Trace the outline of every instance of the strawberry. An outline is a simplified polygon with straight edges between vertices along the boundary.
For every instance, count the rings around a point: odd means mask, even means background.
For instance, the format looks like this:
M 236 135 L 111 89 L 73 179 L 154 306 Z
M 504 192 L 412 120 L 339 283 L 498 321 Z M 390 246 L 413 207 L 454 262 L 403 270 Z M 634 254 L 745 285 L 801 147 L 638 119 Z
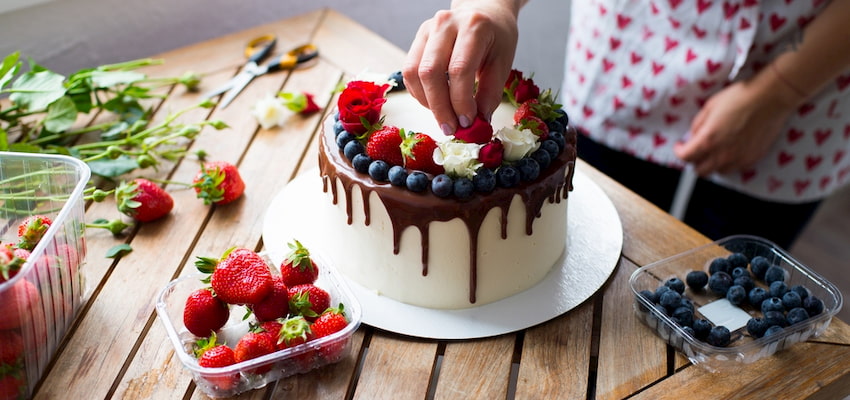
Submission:
M 198 197 L 204 200 L 204 204 L 208 205 L 212 204 L 223 205 L 231 202 L 239 198 L 244 193 L 245 185 L 237 168 L 233 165 L 224 161 L 215 161 L 204 163 L 193 181 L 193 185 Z
M 128 182 L 124 182 L 116 188 L 115 194 L 117 203 L 118 210 L 122 213 L 140 222 L 149 222 L 163 217 L 169 213 L 172 209 L 174 204 L 173 200 L 169 193 L 156 184 L 144 178 L 138 178 Z
M 18 225 L 18 234 L 19 242 L 17 246 L 18 247 L 28 250 L 33 250 L 49 228 L 52 223 L 51 219 L 43 215 L 34 215 L 26 218 Z
M 321 288 L 312 284 L 295 285 L 289 288 L 289 303 L 290 312 L 296 315 L 300 315 L 309 321 L 313 321 L 330 306 L 330 296 L 328 292 Z
M 537 109 L 539 106 L 539 101 L 535 98 L 522 103 L 517 109 L 514 114 L 513 120 L 515 124 L 519 124 L 523 120 L 530 117 L 539 117 Z
M 297 112 L 301 115 L 305 116 L 313 114 L 321 110 L 321 108 L 316 104 L 314 100 L 314 96 L 310 93 L 304 92 L 303 94 L 306 99 L 306 104 L 304 108 Z
M 38 290 L 32 283 L 25 279 L 21 279 L 14 284 L 11 288 L 7 288 L 2 292 L 0 292 L 0 330 L 17 328 L 25 321 L 30 317 L 21 313 L 26 312 L 35 306 L 39 302 L 40 298 Z
M 0 343 L 3 343 L 0 347 L 0 375 L 5 368 L 16 366 L 23 361 L 24 351 L 24 343 L 22 337 L 17 331 L 11 330 L 2 330 L 0 333 Z
M 257 358 L 275 352 L 277 349 L 275 344 L 269 336 L 263 333 L 253 332 L 248 332 L 240 338 L 234 349 L 235 358 L 238 363 Z M 272 366 L 272 362 L 258 367 L 251 371 L 256 374 L 262 374 L 269 371 Z
M 341 302 L 338 307 L 325 310 L 312 324 L 311 329 L 315 337 L 318 338 L 329 336 L 346 328 L 348 322 L 344 312 L 344 307 Z M 326 360 L 335 361 L 340 358 L 347 342 L 347 340 L 340 339 L 326 343 L 320 347 L 319 352 Z
M 25 377 L 22 373 L 12 373 L 5 375 L 0 375 L 0 399 L 22 399 L 26 398 L 27 387 Z
M 287 287 L 291 287 L 301 284 L 314 283 L 318 277 L 318 268 L 314 261 L 310 258 L 309 250 L 302 245 L 297 239 L 287 245 L 291 250 L 280 269 L 283 280 Z
M 0 283 L 4 282 L 14 277 L 23 266 L 25 262 L 25 259 L 17 255 L 19 250 L 29 252 L 26 250 L 13 248 L 11 245 L 0 245 Z
M 527 117 L 522 120 L 518 126 L 520 130 L 526 129 L 530 129 L 534 134 L 538 136 L 540 141 L 546 140 L 548 137 L 548 132 L 549 132 L 547 124 L 541 119 L 537 117 Z
M 194 353 L 198 361 L 198 365 L 205 368 L 218 368 L 230 366 L 236 363 L 235 352 L 229 347 L 223 344 L 217 343 L 217 338 L 215 332 L 208 338 L 203 338 L 198 340 L 195 345 Z M 222 390 L 229 390 L 234 388 L 239 382 L 239 373 L 233 373 L 231 374 L 201 374 L 205 379 L 217 387 Z
M 472 143 L 483 144 L 487 143 L 492 139 L 493 133 L 493 128 L 491 124 L 480 115 L 478 115 L 469 127 L 463 128 L 458 128 L 454 135 L 456 139 L 462 140 L 467 143 Z
M 285 319 L 281 324 L 281 327 L 279 331 L 279 340 L 278 345 L 280 349 L 291 348 L 304 343 L 314 338 L 310 323 L 302 316 L 296 316 Z
M 269 321 L 286 316 L 289 312 L 288 293 L 288 288 L 284 281 L 282 276 L 276 275 L 272 277 L 272 292 L 261 301 L 250 306 L 250 308 L 258 321 Z
M 193 334 L 200 337 L 205 337 L 217 331 L 223 327 L 229 318 L 229 309 L 228 305 L 215 296 L 210 288 L 204 288 L 193 291 L 186 300 L 184 308 L 183 319 L 185 327 Z
M 273 288 L 272 276 L 268 266 L 263 258 L 254 251 L 244 248 L 231 248 L 218 260 L 199 256 L 195 264 L 201 272 L 211 274 L 209 281 L 218 298 L 229 304 L 238 304 L 247 305 L 259 303 L 272 292 Z
M 278 350 L 283 349 L 282 328 L 283 326 L 280 320 L 263 321 L 259 326 L 253 326 L 251 330 L 252 331 L 265 334 L 272 340 Z
M 404 167 L 410 170 L 418 170 L 435 175 L 438 175 L 444 172 L 444 168 L 433 161 L 433 154 L 438 145 L 434 139 L 427 135 L 422 133 L 415 133 L 411 132 L 406 134 L 401 147 L 402 153 L 404 160 Z
M 366 146 L 366 154 L 374 160 L 381 160 L 386 162 L 390 165 L 403 165 L 403 159 L 400 145 L 401 146 L 403 139 L 404 132 L 393 126 L 384 126 L 380 129 L 370 134 Z

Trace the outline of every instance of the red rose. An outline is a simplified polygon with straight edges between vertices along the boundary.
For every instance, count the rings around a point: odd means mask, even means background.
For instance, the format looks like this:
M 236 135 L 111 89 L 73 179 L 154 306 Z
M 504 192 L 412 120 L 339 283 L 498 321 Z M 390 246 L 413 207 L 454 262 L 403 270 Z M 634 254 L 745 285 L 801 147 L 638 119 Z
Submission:
M 492 139 L 493 130 L 492 126 L 489 122 L 484 120 L 479 114 L 470 126 L 466 128 L 458 128 L 454 135 L 456 139 L 462 140 L 467 143 L 474 143 L 483 144 L 488 142 Z
M 518 82 L 524 78 L 522 72 L 515 69 L 512 69 L 509 74 L 504 87 L 505 89 L 512 92 Z
M 499 139 L 494 139 L 493 141 L 486 144 L 480 149 L 478 158 L 485 168 L 494 169 L 500 165 L 501 165 L 503 158 L 503 153 L 504 147 Z
M 363 125 L 363 120 L 370 124 L 374 124 L 379 121 L 382 106 L 386 101 L 384 95 L 389 87 L 389 84 L 377 85 L 372 82 L 362 81 L 351 81 L 342 92 L 338 100 L 338 107 L 343 128 L 353 134 L 359 135 L 367 131 L 368 127 Z
M 517 104 L 521 104 L 529 100 L 538 98 L 540 93 L 540 89 L 536 86 L 531 78 L 521 79 L 518 83 L 514 93 L 514 97 L 517 103 Z

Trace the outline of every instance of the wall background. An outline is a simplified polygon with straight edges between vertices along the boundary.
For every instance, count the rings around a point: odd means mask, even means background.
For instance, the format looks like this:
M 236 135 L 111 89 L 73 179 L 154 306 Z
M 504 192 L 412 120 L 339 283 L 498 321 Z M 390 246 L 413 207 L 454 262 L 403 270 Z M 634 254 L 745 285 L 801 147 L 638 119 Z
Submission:
M 0 58 L 17 50 L 47 68 L 66 75 L 83 68 L 152 56 L 169 50 L 251 27 L 325 7 L 331 7 L 364 25 L 404 50 L 408 49 L 421 22 L 433 15 L 436 10 L 449 7 L 450 0 L 418 0 L 414 1 L 366 0 L 151 0 L 132 2 L 112 0 L 39 0 L 43 3 L 27 6 L 0 14 Z M 569 12 L 569 2 L 554 0 L 533 0 L 520 13 L 520 41 L 515 67 L 535 74 L 535 82 L 542 87 L 559 88 L 563 73 L 563 64 Z

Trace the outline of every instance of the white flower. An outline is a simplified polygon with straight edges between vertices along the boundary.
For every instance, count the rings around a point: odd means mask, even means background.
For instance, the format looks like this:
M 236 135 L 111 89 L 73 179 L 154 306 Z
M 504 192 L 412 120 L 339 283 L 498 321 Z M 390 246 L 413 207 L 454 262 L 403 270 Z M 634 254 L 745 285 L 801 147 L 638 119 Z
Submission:
M 268 96 L 257 101 L 251 111 L 251 112 L 263 129 L 269 129 L 276 126 L 282 126 L 293 113 L 275 96 Z
M 447 174 L 454 177 L 465 177 L 471 179 L 478 168 L 482 165 L 478 160 L 479 151 L 482 145 L 474 143 L 466 143 L 447 140 L 439 143 L 433 154 L 433 159 L 436 164 L 443 166 Z
M 501 140 L 504 147 L 504 159 L 507 161 L 516 161 L 526 156 L 539 148 L 538 136 L 533 133 L 530 129 L 519 130 L 512 127 L 503 127 L 496 133 L 495 137 Z

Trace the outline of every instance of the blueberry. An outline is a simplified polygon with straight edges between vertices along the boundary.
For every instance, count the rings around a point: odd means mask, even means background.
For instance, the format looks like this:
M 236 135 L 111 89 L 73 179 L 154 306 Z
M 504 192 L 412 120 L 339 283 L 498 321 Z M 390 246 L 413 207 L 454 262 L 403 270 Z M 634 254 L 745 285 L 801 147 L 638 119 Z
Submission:
M 678 307 L 682 307 L 690 309 L 693 312 L 695 308 L 692 301 L 686 297 L 683 296 Z
M 557 145 L 559 148 L 559 153 L 564 151 L 564 149 L 566 146 L 566 140 L 564 134 L 560 132 L 550 132 L 549 137 L 549 139 L 553 140 Z
M 554 120 L 546 122 L 548 129 L 549 132 L 564 132 L 565 128 L 563 124 L 559 121 L 556 119 Z
M 406 185 L 409 190 L 415 192 L 422 192 L 426 191 L 429 185 L 428 178 L 426 174 L 420 171 L 414 171 L 407 176 L 406 181 Z
M 764 336 L 767 337 L 780 333 L 783 331 L 783 327 L 778 325 L 773 325 L 775 326 L 771 326 L 765 331 Z
M 527 182 L 536 180 L 540 173 L 541 168 L 539 163 L 534 159 L 529 157 L 525 157 L 516 162 L 516 166 L 520 173 L 521 182 L 522 180 Z
M 776 266 L 770 266 L 766 272 L 764 277 L 764 281 L 768 284 L 777 281 L 783 281 L 784 283 L 785 277 L 785 271 L 782 267 Z
M 749 271 L 748 271 L 746 267 L 736 267 L 731 271 L 730 275 L 734 278 L 733 279 L 740 277 L 750 277 Z
M 337 137 L 345 130 L 343 126 L 342 121 L 336 120 L 334 123 L 333 128 L 335 136 L 335 137 L 339 138 Z
M 480 168 L 473 177 L 472 181 L 475 191 L 483 193 L 488 193 L 495 189 L 497 182 L 495 173 L 491 169 L 487 168 Z
M 711 261 L 709 268 L 709 274 L 712 275 L 716 274 L 717 272 L 721 272 L 728 273 L 730 269 L 728 260 L 725 258 L 716 258 Z
M 353 162 L 354 157 L 358 154 L 364 153 L 365 149 L 363 145 L 359 141 L 355 140 L 351 140 L 345 144 L 344 149 L 344 154 L 348 160 Z
M 369 156 L 364 153 L 359 153 L 354 156 L 352 160 L 352 164 L 355 170 L 361 173 L 368 174 L 370 166 L 373 160 Z
M 768 311 L 763 313 L 766 323 L 770 326 L 780 326 L 785 327 L 788 323 L 785 316 L 783 312 L 779 311 Z
M 639 294 L 651 303 L 655 304 L 658 303 L 658 297 L 653 291 L 646 289 L 639 291 Z
M 668 316 L 670 315 L 670 311 L 666 308 L 663 306 L 659 304 L 656 304 L 655 307 L 656 310 L 661 314 Z
M 754 288 L 755 287 L 755 283 L 752 278 L 748 275 L 746 276 L 740 276 L 736 278 L 733 279 L 733 285 L 739 285 L 743 287 L 748 292 Z
M 337 111 L 333 113 L 333 118 L 335 122 L 338 121 L 339 121 L 340 115 L 339 111 Z
M 406 186 L 406 181 L 408 176 L 407 172 L 405 168 L 401 166 L 392 166 L 388 172 L 388 178 L 391 184 L 394 186 L 402 187 Z
M 763 314 L 771 311 L 775 311 L 784 312 L 785 308 L 784 307 L 781 299 L 777 297 L 771 297 L 764 300 L 761 304 L 761 310 Z
M 659 300 L 659 304 L 666 308 L 671 310 L 679 306 L 681 301 L 681 295 L 677 292 L 673 290 L 669 290 L 671 291 L 667 291 L 660 295 Z
M 674 309 L 671 316 L 676 323 L 681 326 L 686 326 L 691 327 L 694 321 L 694 311 L 686 307 L 679 307 Z
M 760 338 L 764 336 L 765 332 L 770 326 L 764 318 L 758 317 L 754 317 L 749 320 L 746 325 L 747 331 L 749 335 L 755 338 Z
M 691 336 L 692 337 L 696 337 L 696 335 L 694 329 L 690 326 L 683 326 L 682 329 L 686 334 Z
M 454 184 L 452 178 L 445 174 L 439 174 L 434 177 L 431 182 L 431 190 L 436 196 L 444 198 L 450 196 L 452 193 Z
M 750 263 L 750 267 L 751 271 L 756 278 L 763 280 L 766 272 L 771 265 L 770 261 L 766 257 L 762 256 L 756 256 L 751 259 Z
M 474 186 L 473 182 L 469 179 L 464 177 L 460 177 L 454 181 L 454 185 L 453 190 L 455 196 L 460 199 L 465 199 L 471 197 L 474 191 Z
M 538 163 L 540 172 L 544 170 L 549 166 L 551 162 L 551 158 L 549 152 L 541 148 L 533 152 L 529 157 L 534 160 Z
M 375 180 L 380 182 L 384 182 L 388 180 L 388 175 L 389 165 L 385 161 L 381 160 L 375 160 L 369 165 L 368 170 L 369 175 Z
M 707 273 L 703 271 L 696 270 L 694 271 L 690 271 L 686 276 L 686 282 L 688 287 L 695 291 L 702 291 L 708 282 L 709 278 Z
M 773 281 L 769 286 L 769 293 L 771 297 L 776 297 L 781 298 L 788 290 L 788 286 L 784 282 L 780 281 Z
M 694 328 L 695 336 L 699 339 L 704 340 L 708 335 L 712 328 L 711 324 L 708 320 L 704 319 L 695 319 L 692 325 L 693 330 Z
M 550 155 L 550 161 L 556 159 L 560 153 L 560 149 L 557 143 L 552 139 L 545 139 L 541 144 L 541 149 L 545 150 Z
M 818 315 L 823 312 L 824 308 L 823 302 L 818 298 L 813 295 L 810 295 L 803 300 L 803 306 L 810 316 Z
M 520 173 L 516 168 L 512 166 L 507 165 L 498 169 L 496 174 L 497 178 L 498 185 L 501 187 L 508 188 L 513 187 L 519 184 L 520 180 Z
M 747 299 L 747 294 L 745 289 L 741 286 L 737 285 L 732 285 L 728 290 L 726 295 L 726 299 L 733 305 L 738 306 L 745 303 Z
M 728 345 L 731 341 L 731 334 L 728 328 L 724 326 L 717 326 L 712 328 L 706 338 L 706 342 L 713 346 L 724 347 Z
M 389 79 L 395 80 L 396 85 L 390 88 L 390 92 L 401 91 L 405 90 L 406 88 L 404 83 L 403 76 L 401 71 L 395 71 L 389 75 Z
M 553 111 L 558 114 L 558 117 L 556 117 L 556 121 L 557 119 L 564 127 L 568 126 L 569 122 L 569 118 L 565 110 L 561 109 L 557 109 Z
M 673 277 L 665 281 L 664 285 L 669 287 L 680 294 L 684 293 L 685 289 L 685 283 L 678 278 L 677 277 Z
M 748 300 L 751 305 L 757 308 L 760 308 L 763 301 L 770 297 L 768 292 L 763 288 L 759 287 L 755 287 L 749 291 L 748 296 Z
M 796 292 L 792 291 L 787 291 L 782 297 L 782 303 L 786 310 L 790 310 L 795 308 L 802 307 L 802 300 Z
M 790 290 L 796 292 L 800 297 L 803 300 L 808 297 L 810 293 L 809 292 L 807 288 L 801 285 L 796 285 L 792 287 L 791 286 Z
M 733 280 L 729 274 L 725 272 L 719 271 L 710 276 L 708 283 L 708 285 L 712 292 L 720 296 L 725 297 L 729 288 L 733 285 Z
M 746 268 L 749 263 L 749 259 L 744 253 L 736 252 L 731 254 L 726 258 L 729 263 L 730 269 L 741 268 Z
M 809 318 L 808 312 L 804 308 L 800 307 L 795 307 L 797 308 L 793 308 L 787 313 L 786 318 L 789 325 L 793 325 L 797 323 L 801 322 Z
M 350 142 L 356 139 L 355 135 L 352 134 L 347 131 L 343 131 L 337 135 L 336 138 L 336 142 L 339 148 L 344 150 L 346 145 Z

